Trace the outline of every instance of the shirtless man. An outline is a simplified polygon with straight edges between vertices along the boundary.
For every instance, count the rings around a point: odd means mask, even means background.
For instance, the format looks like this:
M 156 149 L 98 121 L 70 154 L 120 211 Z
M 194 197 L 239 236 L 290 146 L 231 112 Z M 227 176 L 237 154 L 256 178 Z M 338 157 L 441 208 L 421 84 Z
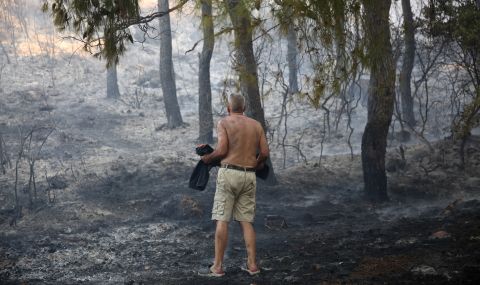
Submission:
M 260 123 L 244 115 L 245 105 L 245 99 L 242 95 L 231 94 L 227 108 L 229 115 L 218 122 L 217 129 L 218 141 L 215 151 L 202 157 L 203 161 L 208 164 L 214 161 L 221 160 L 221 167 L 218 172 L 216 190 L 212 212 L 212 220 L 216 220 L 215 247 L 215 259 L 213 264 L 205 275 L 219 277 L 224 276 L 223 265 L 223 260 L 228 238 L 228 224 L 232 217 L 239 222 L 242 228 L 248 256 L 245 271 L 252 275 L 259 273 L 260 271 L 256 263 L 256 242 L 255 233 L 252 223 L 254 219 L 255 211 L 256 178 L 255 169 L 262 169 L 265 161 L 269 154 L 269 150 L 264 131 Z

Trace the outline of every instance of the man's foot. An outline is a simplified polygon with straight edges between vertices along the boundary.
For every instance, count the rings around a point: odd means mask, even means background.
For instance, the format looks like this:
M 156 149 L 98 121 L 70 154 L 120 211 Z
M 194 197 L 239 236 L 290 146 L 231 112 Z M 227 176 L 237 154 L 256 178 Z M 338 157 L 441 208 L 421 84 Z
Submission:
M 241 267 L 242 270 L 248 272 L 251 276 L 252 274 L 252 276 L 260 273 L 260 269 L 259 268 L 255 266 L 256 267 L 250 267 L 250 269 L 246 263 L 245 267 Z
M 221 277 L 225 275 L 225 273 L 222 268 L 218 269 L 215 269 L 215 267 L 213 265 L 209 267 L 202 270 L 198 271 L 198 275 L 202 276 L 211 277 Z

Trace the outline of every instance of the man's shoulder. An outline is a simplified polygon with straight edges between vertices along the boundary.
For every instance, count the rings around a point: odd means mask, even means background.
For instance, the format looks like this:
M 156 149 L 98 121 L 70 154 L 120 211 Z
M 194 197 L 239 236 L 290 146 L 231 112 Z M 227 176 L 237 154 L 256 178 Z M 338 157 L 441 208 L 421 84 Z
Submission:
M 239 117 L 228 116 L 220 119 L 218 122 L 219 125 L 223 125 L 224 127 L 230 124 L 235 121 L 240 120 L 246 122 L 251 126 L 253 126 L 256 128 L 262 128 L 262 126 L 260 122 L 254 119 L 247 116 Z
M 247 120 L 248 121 L 251 123 L 256 125 L 257 126 L 261 126 L 260 122 L 252 118 L 245 116 L 245 117 Z
M 221 125 L 225 125 L 228 121 L 228 117 L 224 117 L 220 119 L 219 119 L 217 124 L 221 126 Z
M 246 117 L 247 119 L 248 124 L 250 127 L 255 129 L 257 133 L 258 132 L 263 131 L 263 128 L 260 122 L 252 118 L 248 117 Z

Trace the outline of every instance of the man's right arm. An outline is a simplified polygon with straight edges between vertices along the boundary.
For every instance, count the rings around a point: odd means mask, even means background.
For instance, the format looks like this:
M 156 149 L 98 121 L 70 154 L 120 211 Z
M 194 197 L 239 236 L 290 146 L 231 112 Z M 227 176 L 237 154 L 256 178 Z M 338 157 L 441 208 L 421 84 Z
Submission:
M 217 125 L 217 132 L 218 140 L 217 145 L 215 149 L 212 153 L 202 156 L 201 158 L 204 163 L 209 164 L 216 161 L 219 161 L 226 157 L 228 153 L 228 138 L 226 130 L 222 122 L 224 121 L 220 120 Z
M 264 167 L 264 163 L 268 157 L 269 155 L 269 150 L 268 143 L 266 139 L 265 133 L 260 124 L 259 126 L 260 137 L 259 144 L 259 154 L 257 157 L 257 169 L 261 169 Z

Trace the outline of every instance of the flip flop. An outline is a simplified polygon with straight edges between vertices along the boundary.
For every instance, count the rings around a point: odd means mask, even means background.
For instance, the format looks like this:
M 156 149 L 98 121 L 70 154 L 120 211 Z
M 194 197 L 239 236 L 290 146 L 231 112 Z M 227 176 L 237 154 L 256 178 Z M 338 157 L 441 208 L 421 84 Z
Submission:
M 223 270 L 223 268 L 219 273 L 217 270 L 217 272 L 213 270 L 213 265 L 209 267 L 207 267 L 209 268 L 204 270 L 198 271 L 198 275 L 200 276 L 209 277 L 221 277 L 225 275 L 225 273 Z
M 248 267 L 248 265 L 245 265 L 245 267 L 241 267 L 241 270 L 248 272 L 251 276 L 259 274 L 261 272 L 259 268 L 258 268 L 254 271 L 250 270 Z

